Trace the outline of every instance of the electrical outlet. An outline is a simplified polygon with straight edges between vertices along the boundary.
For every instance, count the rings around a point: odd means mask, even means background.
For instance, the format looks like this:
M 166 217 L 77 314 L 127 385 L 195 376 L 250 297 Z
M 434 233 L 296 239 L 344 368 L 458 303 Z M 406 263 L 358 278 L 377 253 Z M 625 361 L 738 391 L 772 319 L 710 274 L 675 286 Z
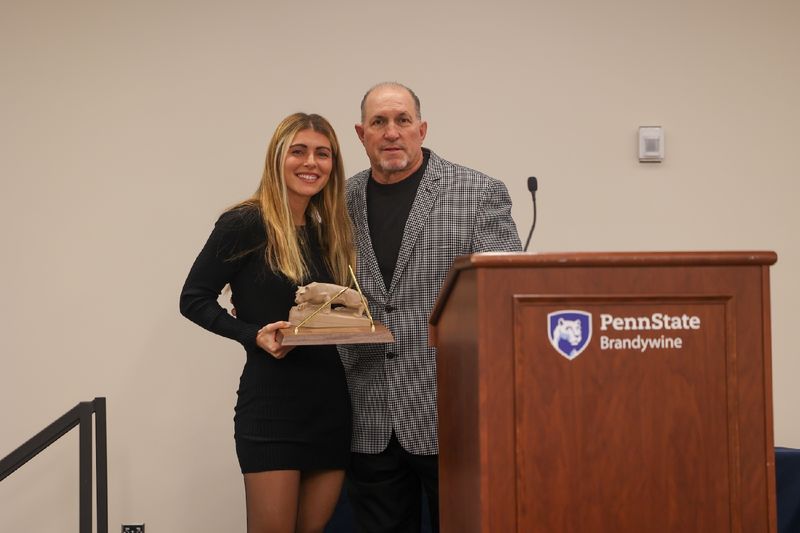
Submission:
M 121 525 L 121 533 L 145 533 L 145 524 L 139 524 L 137 525 Z

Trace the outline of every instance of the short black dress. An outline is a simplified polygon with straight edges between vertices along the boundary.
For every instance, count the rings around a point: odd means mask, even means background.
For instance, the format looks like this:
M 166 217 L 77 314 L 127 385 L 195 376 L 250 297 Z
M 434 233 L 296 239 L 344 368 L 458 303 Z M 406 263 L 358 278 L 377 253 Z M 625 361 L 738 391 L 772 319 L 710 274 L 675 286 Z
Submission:
M 349 459 L 351 431 L 351 409 L 344 371 L 335 346 L 297 346 L 282 359 L 276 359 L 257 346 L 255 341 L 258 330 L 266 324 L 287 319 L 289 310 L 293 304 L 297 285 L 267 268 L 264 257 L 266 234 L 259 210 L 254 207 L 239 207 L 222 214 L 192 267 L 181 293 L 180 308 L 183 315 L 208 330 L 240 342 L 246 350 L 246 361 L 240 380 L 234 420 L 237 455 L 243 473 L 288 469 L 306 471 L 346 468 Z M 315 229 L 310 221 L 300 231 L 301 239 L 305 242 L 306 258 L 311 273 L 309 281 L 333 282 L 325 265 Z M 230 282 L 237 318 L 232 317 L 217 301 L 220 292 Z

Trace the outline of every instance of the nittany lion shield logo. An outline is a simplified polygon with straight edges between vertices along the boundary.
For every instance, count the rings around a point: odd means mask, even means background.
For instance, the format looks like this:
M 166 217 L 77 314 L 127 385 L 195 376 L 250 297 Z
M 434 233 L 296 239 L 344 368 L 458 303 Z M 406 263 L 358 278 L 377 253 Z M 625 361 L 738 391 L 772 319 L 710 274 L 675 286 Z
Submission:
M 561 355 L 571 360 L 580 355 L 588 345 L 592 332 L 592 315 L 587 312 L 575 310 L 562 310 L 548 314 L 548 333 L 551 344 Z

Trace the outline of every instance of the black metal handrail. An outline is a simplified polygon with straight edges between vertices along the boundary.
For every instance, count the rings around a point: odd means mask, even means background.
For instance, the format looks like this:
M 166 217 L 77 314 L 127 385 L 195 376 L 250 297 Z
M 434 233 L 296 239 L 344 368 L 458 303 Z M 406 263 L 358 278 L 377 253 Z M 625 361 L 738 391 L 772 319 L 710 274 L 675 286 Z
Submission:
M 106 399 L 100 396 L 92 401 L 81 402 L 0 461 L 0 482 L 77 425 L 79 425 L 79 533 L 92 533 L 92 414 L 95 414 L 95 453 L 97 485 L 97 533 L 108 533 L 107 462 L 106 419 Z

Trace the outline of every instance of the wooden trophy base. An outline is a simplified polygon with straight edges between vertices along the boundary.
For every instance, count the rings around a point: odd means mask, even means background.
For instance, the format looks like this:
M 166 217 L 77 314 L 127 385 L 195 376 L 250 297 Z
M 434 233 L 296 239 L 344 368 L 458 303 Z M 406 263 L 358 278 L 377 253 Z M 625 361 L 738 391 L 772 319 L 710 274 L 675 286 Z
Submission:
M 369 325 L 363 326 L 317 327 L 305 327 L 295 328 L 294 326 L 278 330 L 277 338 L 282 345 L 289 346 L 311 345 L 344 344 L 387 343 L 394 342 L 394 338 L 391 332 L 382 323 L 374 322 L 374 332 Z

